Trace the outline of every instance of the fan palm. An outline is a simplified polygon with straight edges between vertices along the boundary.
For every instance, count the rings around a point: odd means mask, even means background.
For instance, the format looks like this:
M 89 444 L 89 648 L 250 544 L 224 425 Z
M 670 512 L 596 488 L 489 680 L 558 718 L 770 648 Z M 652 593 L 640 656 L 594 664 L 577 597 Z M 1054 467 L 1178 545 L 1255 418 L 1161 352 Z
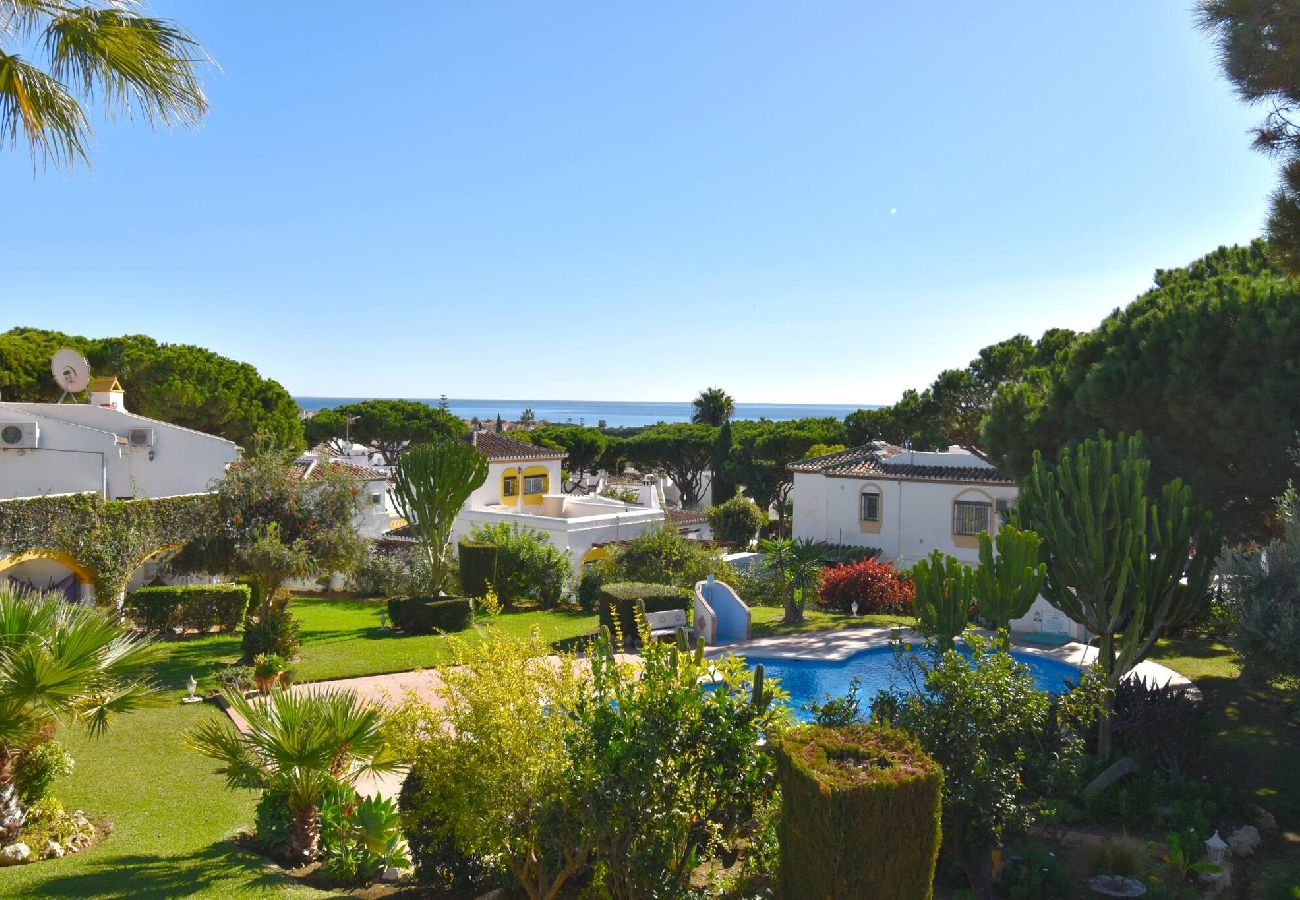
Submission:
M 21 593 L 0 587 L 0 842 L 8 843 L 23 823 L 24 813 L 14 788 L 14 767 L 21 754 L 45 738 L 59 719 L 85 726 L 93 736 L 102 733 L 114 715 L 137 708 L 150 700 L 156 690 L 149 680 L 136 674 L 137 667 L 150 658 L 150 642 L 131 636 L 106 611 L 72 605 L 55 596 Z
M 139 114 L 151 124 L 196 124 L 208 107 L 196 71 L 196 64 L 206 58 L 195 38 L 172 22 L 140 14 L 135 0 L 93 0 L 77 3 L 66 0 L 0 0 L 0 141 L 16 147 L 21 136 L 34 158 L 63 165 L 88 160 L 87 147 L 92 133 L 82 101 L 98 101 L 106 114 Z M 24 49 L 43 56 L 44 68 L 34 63 L 20 53 Z
M 692 422 L 699 424 L 705 424 L 719 427 L 731 418 L 734 411 L 734 401 L 732 397 L 719 387 L 710 387 L 699 394 L 692 402 L 693 409 Z
M 320 807 L 332 787 L 339 785 L 353 786 L 365 773 L 394 771 L 399 765 L 382 734 L 384 718 L 380 708 L 362 701 L 350 690 L 277 690 L 268 698 L 249 701 L 239 694 L 227 695 L 231 707 L 247 722 L 247 731 L 238 731 L 213 718 L 190 731 L 185 740 L 191 748 L 219 762 L 229 787 L 272 791 L 284 796 L 293 822 L 288 847 L 290 862 L 308 862 L 316 856 L 320 829 Z
M 778 573 L 781 580 L 784 609 L 783 623 L 796 624 L 802 621 L 808 595 L 816 581 L 817 574 L 824 563 L 829 547 L 823 542 L 807 539 L 768 539 L 760 542 L 759 550 L 764 554 L 766 566 Z

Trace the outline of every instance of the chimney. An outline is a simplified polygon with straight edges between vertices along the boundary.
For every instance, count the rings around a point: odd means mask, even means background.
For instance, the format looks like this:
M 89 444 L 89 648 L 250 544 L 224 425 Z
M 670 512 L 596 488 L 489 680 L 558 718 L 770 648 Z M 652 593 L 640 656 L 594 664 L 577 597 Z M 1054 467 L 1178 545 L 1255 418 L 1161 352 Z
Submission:
M 100 376 L 92 379 L 89 385 L 90 404 L 126 412 L 124 402 L 124 391 L 116 376 Z

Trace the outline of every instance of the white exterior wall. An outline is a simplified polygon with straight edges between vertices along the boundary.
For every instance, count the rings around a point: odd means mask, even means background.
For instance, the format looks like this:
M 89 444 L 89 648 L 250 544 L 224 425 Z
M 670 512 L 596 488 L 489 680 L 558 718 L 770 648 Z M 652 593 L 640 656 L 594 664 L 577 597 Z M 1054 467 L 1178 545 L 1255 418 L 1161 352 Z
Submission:
M 791 495 L 794 503 L 793 534 L 795 538 L 807 538 L 851 545 L 880 548 L 882 560 L 893 561 L 900 566 L 908 566 L 937 549 L 968 563 L 978 562 L 978 550 L 952 534 L 952 503 L 958 499 L 982 500 L 994 504 L 993 527 L 997 528 L 996 501 L 1002 499 L 1014 502 L 1019 490 L 1016 485 L 964 483 L 833 477 L 795 472 Z M 860 519 L 860 494 L 869 484 L 881 493 L 881 518 L 878 531 L 866 530 Z
M 389 484 L 386 479 L 377 479 L 361 483 L 358 510 L 355 517 L 358 533 L 363 539 L 374 539 L 382 536 L 393 526 L 393 520 L 397 518 L 396 507 L 392 498 Z M 379 503 L 375 503 L 372 499 L 376 494 L 380 497 Z
M 515 461 L 489 461 L 487 477 L 483 484 L 471 494 L 468 503 L 470 508 L 477 509 L 492 505 L 513 505 L 519 501 L 519 496 L 502 498 L 502 488 L 503 478 L 507 475 L 516 475 L 521 467 L 525 470 L 536 467 L 545 468 L 548 474 L 550 491 L 558 491 L 561 487 L 561 459 L 536 459 Z
M 621 506 L 614 512 L 601 510 L 597 514 L 560 517 L 524 514 L 501 510 L 477 509 L 467 505 L 458 516 L 453 529 L 453 540 L 469 537 L 475 525 L 494 525 L 500 523 L 529 527 L 547 534 L 554 547 L 571 552 L 574 572 L 580 575 L 583 559 L 594 545 L 614 541 L 631 539 L 658 525 L 664 518 L 662 509 L 642 510 Z M 569 505 L 574 500 L 565 497 L 566 512 L 585 512 L 587 507 L 596 504 L 583 504 L 583 509 Z
M 7 498 L 92 490 L 110 499 L 173 496 L 209 491 L 224 475 L 227 465 L 239 459 L 239 449 L 232 441 L 114 409 L 80 404 L 1 403 L 0 421 L 36 421 L 41 431 L 37 449 L 28 451 L 0 450 L 0 497 Z M 133 448 L 124 443 L 131 428 L 151 428 L 154 432 L 154 446 Z M 89 474 L 97 468 L 97 480 Z

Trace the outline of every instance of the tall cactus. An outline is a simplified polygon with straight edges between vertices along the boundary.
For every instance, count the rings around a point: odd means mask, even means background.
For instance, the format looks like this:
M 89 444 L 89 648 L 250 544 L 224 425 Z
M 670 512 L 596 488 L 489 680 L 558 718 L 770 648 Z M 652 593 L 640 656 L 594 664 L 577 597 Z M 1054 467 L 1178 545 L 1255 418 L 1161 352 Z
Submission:
M 1106 688 L 1098 751 L 1103 759 L 1110 755 L 1112 734 L 1111 693 L 1130 670 L 1145 658 L 1167 629 L 1193 617 L 1207 603 L 1210 573 L 1220 545 L 1220 535 L 1209 514 L 1194 503 L 1190 489 L 1177 478 L 1162 487 L 1156 497 L 1149 496 L 1150 461 L 1143 456 L 1141 433 L 1111 441 L 1103 434 L 1061 452 L 1058 464 L 1052 467 L 1036 452 L 1032 469 L 1023 482 L 1013 518 L 1016 524 L 1037 531 L 1043 542 L 1040 551 L 1048 566 L 1043 592 L 1051 604 L 1095 634 Z
M 1025 616 L 1042 589 L 1046 574 L 1046 565 L 1038 560 L 1042 539 L 1035 533 L 1005 523 L 993 539 L 984 531 L 979 536 L 979 567 L 974 574 L 974 598 L 981 616 L 993 622 L 1000 631 L 1008 630 L 1010 621 Z
M 400 515 L 408 521 L 429 563 L 433 590 L 440 590 L 450 575 L 453 564 L 449 549 L 452 528 L 457 515 L 470 494 L 485 481 L 487 474 L 486 459 L 471 445 L 453 441 L 441 441 L 433 444 L 414 446 L 403 454 L 394 471 L 393 496 Z
M 969 610 L 973 596 L 975 577 L 971 569 L 936 549 L 930 556 L 917 562 L 913 568 L 913 577 L 916 589 L 913 604 L 913 611 L 918 621 L 918 630 L 935 640 L 940 651 L 953 648 L 956 637 L 963 632 L 968 622 Z

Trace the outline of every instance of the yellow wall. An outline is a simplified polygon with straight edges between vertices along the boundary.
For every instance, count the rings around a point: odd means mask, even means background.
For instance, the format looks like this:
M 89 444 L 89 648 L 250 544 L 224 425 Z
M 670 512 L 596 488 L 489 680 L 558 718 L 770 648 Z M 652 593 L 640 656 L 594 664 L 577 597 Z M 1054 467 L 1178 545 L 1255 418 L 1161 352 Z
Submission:
M 542 494 L 551 492 L 555 486 L 550 484 L 550 470 L 545 466 L 541 465 L 523 466 L 523 480 L 533 476 L 542 476 L 544 480 L 541 493 L 525 493 L 523 499 L 524 505 L 540 505 L 542 501 Z M 508 467 L 503 472 L 501 479 L 501 501 L 503 505 L 510 506 L 515 505 L 519 499 L 517 494 L 509 495 L 506 492 L 507 479 L 514 479 L 520 481 L 518 467 Z M 522 482 L 516 488 L 522 490 Z

